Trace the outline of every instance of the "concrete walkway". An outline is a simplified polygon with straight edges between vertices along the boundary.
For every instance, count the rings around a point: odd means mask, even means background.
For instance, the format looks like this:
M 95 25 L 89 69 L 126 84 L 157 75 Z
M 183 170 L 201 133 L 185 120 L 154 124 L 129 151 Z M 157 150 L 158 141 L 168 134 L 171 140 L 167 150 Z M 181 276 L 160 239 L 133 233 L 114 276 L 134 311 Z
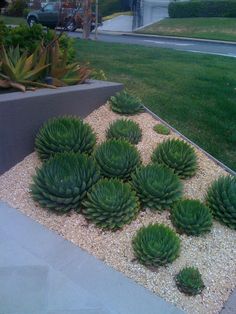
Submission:
M 92 256 L 41 225 L 0 201 L 0 276 L 1 280 L 0 289 L 0 314 L 182 314 L 182 311 L 129 279 L 122 274 L 114 270 Z
M 121 15 L 103 22 L 103 25 L 98 28 L 99 31 L 107 31 L 112 32 L 116 31 L 121 32 L 132 32 L 132 26 L 133 16 Z

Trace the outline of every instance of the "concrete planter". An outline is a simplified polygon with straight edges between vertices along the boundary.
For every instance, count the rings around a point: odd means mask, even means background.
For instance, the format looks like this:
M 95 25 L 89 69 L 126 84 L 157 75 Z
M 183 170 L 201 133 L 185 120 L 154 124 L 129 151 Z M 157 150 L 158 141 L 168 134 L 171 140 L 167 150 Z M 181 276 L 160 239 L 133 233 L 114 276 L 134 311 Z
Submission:
M 106 102 L 108 98 L 124 88 L 122 84 L 102 81 L 90 81 L 86 84 L 59 88 L 54 90 L 50 89 L 41 89 L 34 92 L 28 92 L 24 93 L 20 92 L 8 93 L 0 95 L 0 175 L 13 166 L 34 150 L 34 139 L 37 132 L 44 122 L 52 117 L 64 115 L 77 115 L 83 118 L 90 114 L 94 110 Z

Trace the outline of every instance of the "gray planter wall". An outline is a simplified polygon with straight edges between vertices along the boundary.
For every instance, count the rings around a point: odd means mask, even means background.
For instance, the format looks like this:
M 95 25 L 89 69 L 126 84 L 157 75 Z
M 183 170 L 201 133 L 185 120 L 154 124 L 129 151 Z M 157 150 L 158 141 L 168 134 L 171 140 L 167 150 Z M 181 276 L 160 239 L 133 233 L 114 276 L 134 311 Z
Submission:
M 13 166 L 34 150 L 34 139 L 37 132 L 44 122 L 52 117 L 64 115 L 77 115 L 83 118 L 90 114 L 94 110 L 106 102 L 108 98 L 124 88 L 122 84 L 102 81 L 89 81 L 88 83 L 81 85 L 59 88 L 54 90 L 50 89 L 41 89 L 34 92 L 28 92 L 24 93 L 20 92 L 9 93 L 0 95 L 0 175 Z

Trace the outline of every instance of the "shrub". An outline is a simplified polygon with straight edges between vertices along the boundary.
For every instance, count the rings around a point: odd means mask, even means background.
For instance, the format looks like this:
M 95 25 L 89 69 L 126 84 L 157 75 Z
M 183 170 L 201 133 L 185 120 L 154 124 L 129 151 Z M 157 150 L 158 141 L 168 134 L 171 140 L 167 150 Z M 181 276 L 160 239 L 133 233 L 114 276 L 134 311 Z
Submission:
M 153 128 L 154 131 L 159 134 L 168 135 L 170 134 L 170 132 L 169 128 L 168 128 L 165 126 L 161 124 L 156 124 Z
M 106 177 L 115 177 L 126 180 L 130 179 L 131 174 L 140 163 L 141 161 L 140 156 L 136 148 L 128 142 L 123 140 L 116 140 L 112 139 L 114 140 L 109 140 L 101 144 L 95 151 L 95 158 L 100 167 L 102 175 Z
M 123 139 L 128 141 L 132 144 L 138 144 L 142 137 L 142 132 L 138 124 L 138 123 L 135 122 L 131 120 L 123 119 L 119 119 L 121 120 L 117 120 L 111 124 L 110 125 L 108 130 L 107 131 L 107 138 L 110 139 L 114 138 L 115 139 Z
M 189 1 L 175 2 L 171 2 L 168 7 L 169 17 L 174 18 L 200 17 L 236 17 L 236 1 L 232 0 L 202 0 L 196 1 Z
M 180 248 L 180 240 L 173 230 L 166 226 L 162 224 L 151 224 L 146 227 L 139 229 L 137 233 L 132 242 L 134 253 L 139 262 L 147 266 L 153 266 L 155 267 L 165 265 L 172 262 L 179 256 Z
M 132 183 L 143 206 L 147 207 L 154 210 L 161 210 L 165 209 L 170 208 L 172 204 L 180 198 L 182 193 L 182 184 L 177 176 L 169 169 L 162 166 L 155 164 L 144 166 L 139 168 L 133 173 L 132 178 Z
M 99 6 L 99 8 L 101 11 L 102 16 L 104 16 L 104 17 L 111 14 L 118 12 L 126 11 L 130 10 L 130 2 L 126 0 L 103 0 Z
M 91 186 L 97 182 L 100 176 L 99 169 L 92 157 L 89 157 L 83 154 L 77 154 L 70 152 L 66 152 L 64 153 L 58 154 L 44 163 L 41 168 L 37 169 L 37 172 L 33 179 L 33 184 L 31 188 L 31 192 L 33 199 L 43 207 L 60 212 L 66 212 L 72 209 L 79 210 L 81 202 L 86 195 L 87 191 L 91 188 Z
M 27 1 L 25 0 L 13 0 L 9 5 L 8 9 L 8 13 L 10 16 L 21 17 L 23 16 L 24 9 L 28 8 L 27 7 Z
M 111 97 L 110 101 L 111 105 L 111 109 L 115 112 L 119 113 L 120 114 L 125 114 L 130 115 L 138 113 L 142 111 L 143 111 L 143 105 L 141 104 L 141 100 L 134 96 L 130 94 L 126 91 L 123 91 L 116 94 L 116 95 Z
M 171 220 L 173 224 L 177 229 L 181 233 L 185 233 L 188 235 L 192 235 L 197 236 L 206 232 L 210 231 L 212 224 L 212 216 L 209 208 L 197 200 L 184 200 L 176 203 L 173 208 L 171 212 Z
M 86 199 L 83 204 L 85 208 L 83 212 L 86 218 L 91 221 L 99 227 L 106 229 L 111 229 L 113 230 L 118 229 L 129 223 L 137 216 L 139 209 L 139 203 L 135 193 L 131 188 L 130 184 L 121 182 L 117 179 L 100 179 L 92 188 Z
M 55 118 L 51 119 L 45 123 L 38 133 L 36 137 L 35 144 L 35 148 L 41 160 L 45 160 L 54 155 L 61 152 L 72 151 L 76 153 L 91 153 L 93 149 L 96 142 L 96 137 L 92 130 L 90 126 L 82 120 L 78 118 L 74 117 L 65 116 L 63 117 Z
M 221 176 L 218 180 L 214 181 L 210 187 L 209 187 L 206 199 L 207 204 L 211 210 L 215 219 L 224 224 L 232 229 L 236 230 L 236 177 L 226 176 Z
M 201 293 L 204 288 L 205 287 L 200 273 L 198 269 L 193 267 L 185 267 L 177 274 L 175 278 L 176 284 L 179 290 L 184 293 L 188 295 L 193 296 Z
M 170 139 L 163 142 L 157 146 L 152 155 L 152 161 L 161 164 L 163 164 L 171 169 L 181 178 L 185 178 L 192 177 L 196 173 L 197 167 L 197 158 L 193 148 L 187 143 L 183 141 L 174 139 Z

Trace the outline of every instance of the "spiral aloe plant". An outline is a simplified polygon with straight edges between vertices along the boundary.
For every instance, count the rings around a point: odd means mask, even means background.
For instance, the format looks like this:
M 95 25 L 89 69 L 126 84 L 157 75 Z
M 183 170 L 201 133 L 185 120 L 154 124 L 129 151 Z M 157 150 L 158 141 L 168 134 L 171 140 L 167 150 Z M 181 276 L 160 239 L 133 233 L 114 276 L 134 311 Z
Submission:
M 131 120 L 123 119 L 119 119 L 121 120 L 117 120 L 110 125 L 108 130 L 107 131 L 107 138 L 110 139 L 112 138 L 117 139 L 123 139 L 128 141 L 132 144 L 138 144 L 142 137 L 142 132 L 138 124 L 138 123 L 135 122 Z
M 130 223 L 137 215 L 139 210 L 139 204 L 138 199 L 135 192 L 131 188 L 130 183 L 124 183 L 117 179 L 105 179 L 100 180 L 93 186 L 91 190 L 88 194 L 86 200 L 83 202 L 84 208 L 83 212 L 86 218 L 101 228 L 115 230 L 121 228 L 126 224 Z
M 132 175 L 132 183 L 143 206 L 155 210 L 162 210 L 170 208 L 174 202 L 180 198 L 182 194 L 182 184 L 177 176 L 169 169 L 161 165 L 155 164 L 150 164 L 150 165 L 139 167 Z
M 200 273 L 198 269 L 193 267 L 185 267 L 177 274 L 175 278 L 176 284 L 179 290 L 184 293 L 191 296 L 194 296 L 201 293 L 205 286 Z
M 217 180 L 213 182 L 208 191 L 206 199 L 207 204 L 211 210 L 214 217 L 216 219 L 220 222 L 226 225 L 232 229 L 236 230 L 236 177 L 226 176 L 222 176 Z
M 191 177 L 196 173 L 197 167 L 197 158 L 193 148 L 187 143 L 181 140 L 175 139 L 170 139 L 163 142 L 157 146 L 152 155 L 152 161 L 161 164 L 163 164 L 170 168 L 181 178 L 187 178 Z
M 41 160 L 45 160 L 57 153 L 72 151 L 76 153 L 91 153 L 93 149 L 96 142 L 96 137 L 92 130 L 90 126 L 82 120 L 76 117 L 64 116 L 65 117 L 54 118 L 45 123 L 38 133 L 36 137 L 35 144 L 35 148 Z
M 140 156 L 136 148 L 128 142 L 123 140 L 116 140 L 112 139 L 102 143 L 95 151 L 94 155 L 96 160 L 99 165 L 101 170 L 101 174 L 106 177 L 115 177 L 126 180 L 130 179 L 131 174 L 136 168 L 140 163 Z
M 154 267 L 165 265 L 172 262 L 179 256 L 180 248 L 180 240 L 173 230 L 166 226 L 162 224 L 151 224 L 146 227 L 139 229 L 137 233 L 132 242 L 134 253 L 139 262 L 147 266 L 156 266 Z
M 93 158 L 84 154 L 80 154 L 65 152 L 56 155 L 44 163 L 41 168 L 37 169 L 37 172 L 33 179 L 33 183 L 31 187 L 31 192 L 33 199 L 43 207 L 60 212 L 66 212 L 72 209 L 79 210 L 81 201 L 85 196 L 87 192 L 91 187 L 91 186 L 97 182 L 100 176 L 99 169 Z
M 111 97 L 110 101 L 111 105 L 111 109 L 115 112 L 119 113 L 120 114 L 128 114 L 126 115 L 132 114 L 130 115 L 135 114 L 143 111 L 144 109 L 140 99 L 132 95 L 126 91 L 123 91 L 116 94 L 116 95 Z
M 173 207 L 171 214 L 171 219 L 173 224 L 180 233 L 185 233 L 188 235 L 200 236 L 199 235 L 210 231 L 212 224 L 212 215 L 209 208 L 197 200 L 183 200 L 176 203 Z

